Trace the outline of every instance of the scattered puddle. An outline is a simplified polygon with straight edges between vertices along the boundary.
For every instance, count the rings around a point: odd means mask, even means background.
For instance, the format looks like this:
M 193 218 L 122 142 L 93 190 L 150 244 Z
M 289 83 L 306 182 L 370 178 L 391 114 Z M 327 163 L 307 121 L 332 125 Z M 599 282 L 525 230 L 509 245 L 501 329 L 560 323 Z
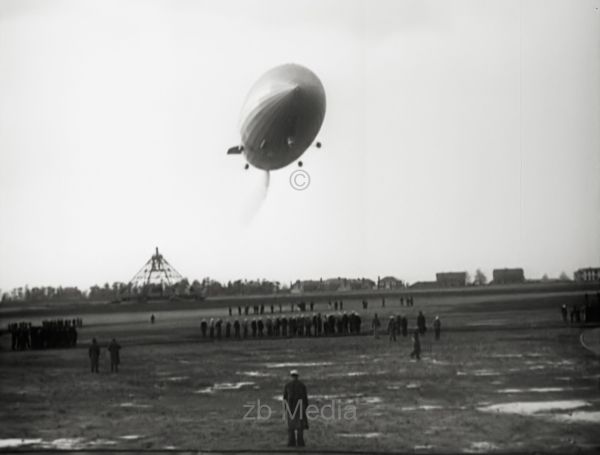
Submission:
M 495 392 L 500 393 L 527 393 L 531 392 L 536 393 L 546 393 L 557 392 L 570 391 L 574 390 L 573 388 L 561 387 L 541 387 L 537 388 L 510 388 L 500 389 Z
M 422 405 L 418 406 L 410 406 L 400 407 L 401 411 L 418 411 L 422 410 L 425 411 L 435 410 L 439 410 L 443 409 L 443 407 L 438 405 Z
M 418 383 L 410 383 L 406 385 L 407 390 L 408 389 L 416 389 L 420 388 L 420 384 Z
M 184 381 L 189 379 L 189 376 L 175 376 L 167 378 L 168 381 L 175 382 L 179 382 Z
M 329 374 L 326 376 L 331 377 L 355 377 L 364 376 L 368 374 L 370 374 L 369 373 L 360 371 L 352 371 L 350 372 L 342 372 Z M 382 371 L 379 371 L 375 373 L 371 373 L 372 374 L 383 374 L 386 372 Z
M 83 442 L 84 442 L 83 438 L 60 438 L 54 440 L 50 442 L 44 442 L 42 445 L 46 447 L 47 446 L 58 449 L 63 450 L 75 449 L 82 446 Z
M 118 443 L 115 441 L 103 439 L 97 439 L 99 440 L 89 441 L 82 446 L 87 447 L 95 447 L 109 445 L 115 445 Z
M 125 403 L 120 403 L 118 406 L 126 408 L 150 408 L 151 406 L 152 405 L 144 404 L 139 404 L 131 402 L 123 402 Z
M 313 398 L 319 400 L 333 400 L 338 399 L 349 398 L 351 398 L 346 395 L 340 394 L 315 394 L 317 395 L 312 395 Z M 356 396 L 358 397 L 362 396 L 360 394 Z
M 576 411 L 565 414 L 557 414 L 552 416 L 553 419 L 563 422 L 570 423 L 600 423 L 600 411 Z
M 468 323 L 465 325 L 470 326 L 498 326 L 506 324 L 508 322 L 505 320 L 490 320 L 488 321 L 481 321 Z
M 338 437 L 353 438 L 377 438 L 382 436 L 382 433 L 376 432 L 369 432 L 367 433 L 338 433 L 337 435 Z
M 245 376 L 254 377 L 269 377 L 274 376 L 270 373 L 268 373 L 257 371 L 237 371 L 236 374 Z
M 367 404 L 375 404 L 383 402 L 381 401 L 383 400 L 379 397 L 375 396 L 372 397 L 367 397 L 361 398 L 360 402 L 361 401 Z
M 264 365 L 268 368 L 275 368 L 296 367 L 307 367 L 322 366 L 326 366 L 333 365 L 333 362 L 284 362 L 282 363 L 267 363 Z
M 5 438 L 0 440 L 0 449 L 11 449 L 29 446 L 36 446 L 44 449 L 65 450 L 76 450 L 101 446 L 113 445 L 118 444 L 114 441 L 105 439 L 99 439 L 91 441 L 87 441 L 82 438 L 60 438 L 52 440 L 44 440 L 40 438 Z
M 127 440 L 137 440 L 142 438 L 142 436 L 138 435 L 123 435 L 125 436 L 121 436 L 120 439 Z
M 500 373 L 496 371 L 488 369 L 478 369 L 480 370 L 475 370 L 471 373 L 475 376 L 496 376 L 500 375 Z
M 472 442 L 469 447 L 470 448 L 465 449 L 465 452 L 469 453 L 473 453 L 488 452 L 492 450 L 496 450 L 499 448 L 496 444 L 489 442 L 485 441 L 481 441 L 479 442 Z
M 231 383 L 218 383 L 213 386 L 215 390 L 238 390 L 245 386 L 250 386 L 255 384 L 254 382 L 248 381 L 241 381 L 243 382 Z
M 6 438 L 4 439 L 0 439 L 0 449 L 9 448 L 13 448 L 30 445 L 36 444 L 40 444 L 42 441 L 42 439 L 36 438 L 35 439 L 31 438 Z
M 205 387 L 194 392 L 194 393 L 199 394 L 212 394 L 216 391 L 233 390 L 240 390 L 242 387 L 255 385 L 255 383 L 250 381 L 241 381 L 243 382 L 229 383 L 230 382 L 224 383 L 217 383 L 212 386 Z
M 214 391 L 213 387 L 209 386 L 204 388 L 196 390 L 194 393 L 197 394 L 213 394 L 214 392 Z
M 544 412 L 555 411 L 565 411 L 575 409 L 582 407 L 589 406 L 591 403 L 581 400 L 560 400 L 558 401 L 544 401 L 522 402 L 514 402 L 497 404 L 476 408 L 479 410 L 485 412 L 495 412 L 525 415 L 531 415 Z
M 425 445 L 418 445 L 414 446 L 414 450 L 430 450 L 434 447 L 433 446 L 428 444 L 423 444 Z

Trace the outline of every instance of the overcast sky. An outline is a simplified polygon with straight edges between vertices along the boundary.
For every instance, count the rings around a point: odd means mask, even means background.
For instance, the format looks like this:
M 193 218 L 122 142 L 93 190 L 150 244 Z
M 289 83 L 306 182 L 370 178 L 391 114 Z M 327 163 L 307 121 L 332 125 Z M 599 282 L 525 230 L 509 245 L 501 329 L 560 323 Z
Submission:
M 551 276 L 600 264 L 600 1 L 399 1 L 248 0 L 232 1 L 56 1 L 0 0 L 0 289 L 23 285 L 79 285 L 129 280 L 158 246 L 176 269 L 189 278 L 266 278 L 287 281 L 298 278 L 393 275 L 411 281 L 434 279 L 436 271 L 523 267 L 527 277 Z M 309 149 L 302 158 L 312 183 L 306 191 L 294 191 L 287 180 L 295 165 L 272 173 L 268 194 L 250 222 L 243 214 L 257 201 L 262 177 L 258 170 L 244 171 L 243 156 L 226 156 L 226 149 L 239 143 L 239 114 L 248 89 L 264 71 L 288 61 L 308 66 L 322 79 L 327 95 L 327 112 L 319 138 L 324 147 Z

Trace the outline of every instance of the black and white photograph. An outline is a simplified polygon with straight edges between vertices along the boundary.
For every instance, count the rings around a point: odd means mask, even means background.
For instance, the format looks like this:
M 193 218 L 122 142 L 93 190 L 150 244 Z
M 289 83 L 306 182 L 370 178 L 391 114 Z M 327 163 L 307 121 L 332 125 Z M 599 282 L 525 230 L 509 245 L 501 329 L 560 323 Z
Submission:
M 397 454 L 502 453 L 595 454 L 600 447 L 600 0 L 0 0 L 0 453 Z

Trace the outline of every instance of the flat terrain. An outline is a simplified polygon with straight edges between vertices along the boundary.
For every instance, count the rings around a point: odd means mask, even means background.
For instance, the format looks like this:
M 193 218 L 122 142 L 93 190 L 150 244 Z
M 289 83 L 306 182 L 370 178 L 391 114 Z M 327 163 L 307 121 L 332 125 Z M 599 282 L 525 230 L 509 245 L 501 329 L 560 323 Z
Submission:
M 375 311 L 385 322 L 389 314 L 407 314 L 412 327 L 419 309 L 431 320 L 438 313 L 443 323 L 442 340 L 435 341 L 430 329 L 422 342 L 423 360 L 410 360 L 411 340 L 405 337 L 391 343 L 385 335 L 348 337 L 205 341 L 198 334 L 201 317 L 226 314 L 226 308 L 153 310 L 158 322 L 149 324 L 149 311 L 86 312 L 77 349 L 11 352 L 8 333 L 0 337 L 0 447 L 18 447 L 16 439 L 25 439 L 20 447 L 32 448 L 242 450 L 285 449 L 286 427 L 282 420 L 281 394 L 291 368 L 297 368 L 321 414 L 311 421 L 306 437 L 308 450 L 417 452 L 540 451 L 595 452 L 600 446 L 600 361 L 579 343 L 583 328 L 565 326 L 560 320 L 559 305 L 584 302 L 583 291 L 476 295 L 440 295 L 417 297 L 413 308 L 400 307 L 396 298 L 388 298 L 386 308 L 381 308 L 380 299 L 371 299 L 369 311 L 363 311 L 358 300 L 344 299 L 344 309 L 360 311 L 365 332 Z M 86 345 L 93 336 L 105 343 L 115 336 L 123 347 L 121 372 L 110 375 L 108 353 L 103 349 L 100 375 L 90 374 Z M 245 420 L 244 415 L 260 401 L 263 419 L 259 419 L 255 408 Z M 316 311 L 327 312 L 327 305 L 318 301 Z M 13 313 L 0 324 L 23 318 Z M 24 320 L 37 320 L 31 312 Z M 271 418 L 266 418 L 270 406 Z

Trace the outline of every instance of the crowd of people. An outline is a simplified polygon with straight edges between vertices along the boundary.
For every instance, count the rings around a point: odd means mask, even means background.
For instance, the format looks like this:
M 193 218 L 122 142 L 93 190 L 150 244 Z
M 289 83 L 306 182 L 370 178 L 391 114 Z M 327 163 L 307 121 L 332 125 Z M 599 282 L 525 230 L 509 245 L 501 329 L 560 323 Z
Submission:
M 592 304 L 593 296 L 591 299 L 586 292 L 584 303 L 567 305 L 562 303 L 561 308 L 561 314 L 563 322 L 572 324 L 585 323 L 600 322 L 600 292 L 596 294 L 597 300 L 596 304 Z
M 77 343 L 77 328 L 83 327 L 83 322 L 81 318 L 75 318 L 73 319 L 66 319 L 44 320 L 41 326 L 35 326 L 30 322 L 21 322 L 8 324 L 8 330 L 11 335 L 11 349 L 14 351 L 47 349 L 58 348 L 68 348 L 75 347 Z
M 231 306 L 228 307 L 228 311 L 230 318 L 236 311 L 238 316 L 246 315 L 247 316 L 251 314 L 254 315 L 262 315 L 266 313 L 275 314 L 276 312 L 280 313 L 284 313 L 284 304 L 280 302 L 276 304 L 272 303 L 268 305 L 263 304 L 245 305 L 239 305 L 235 308 Z M 315 302 L 313 301 L 307 302 L 302 301 L 298 302 L 293 302 L 285 305 L 289 307 L 289 311 L 293 313 L 295 312 L 299 312 L 303 313 L 308 311 L 312 313 L 315 309 Z M 328 304 L 329 311 L 343 311 L 344 305 L 343 300 L 336 300 L 334 301 L 329 301 Z
M 202 337 L 211 339 L 232 338 L 240 339 L 245 338 L 284 337 L 312 337 L 338 335 L 355 335 L 361 333 L 362 318 L 355 312 L 333 314 L 323 314 L 319 313 L 307 314 L 259 317 L 239 319 L 228 319 L 224 320 L 220 318 L 202 319 L 200 326 Z
M 295 315 L 287 314 L 272 316 L 260 316 L 248 318 L 203 318 L 200 324 L 200 331 L 203 338 L 212 340 L 229 339 L 295 337 L 311 337 L 357 335 L 372 333 L 376 338 L 381 334 L 383 326 L 377 314 L 374 314 L 366 333 L 364 329 L 363 318 L 357 311 L 350 312 L 299 314 Z M 387 331 L 390 341 L 396 341 L 399 336 L 407 337 L 409 333 L 409 322 L 408 317 L 401 315 L 391 315 L 387 324 Z M 424 335 L 427 330 L 425 315 L 420 311 L 416 320 L 416 330 L 419 335 Z M 441 326 L 440 318 L 436 316 L 433 325 L 436 339 L 440 340 Z
M 414 297 L 412 296 L 400 296 L 399 301 L 399 306 L 413 307 L 414 305 Z M 366 300 L 362 300 L 362 306 L 363 310 L 367 310 L 370 303 Z M 382 296 L 381 301 L 381 307 L 385 309 L 386 303 L 386 298 Z

